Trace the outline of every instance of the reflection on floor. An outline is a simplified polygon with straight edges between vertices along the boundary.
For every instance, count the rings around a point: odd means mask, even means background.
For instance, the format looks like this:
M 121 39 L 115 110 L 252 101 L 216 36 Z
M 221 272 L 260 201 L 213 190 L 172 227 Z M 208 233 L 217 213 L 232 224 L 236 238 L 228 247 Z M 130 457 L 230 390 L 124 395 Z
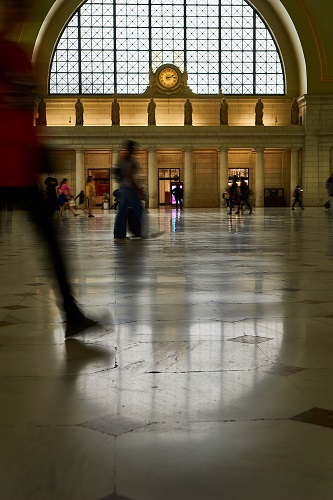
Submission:
M 112 237 L 114 213 L 102 211 L 90 219 L 83 215 L 75 219 L 67 215 L 60 224 L 62 245 L 71 265 L 71 276 L 76 298 L 87 313 L 94 315 L 112 314 L 113 326 L 106 323 L 103 330 L 65 341 L 62 318 L 55 301 L 56 293 L 51 267 L 45 257 L 45 251 L 23 212 L 1 213 L 0 270 L 0 441 L 1 445 L 0 498 L 8 500 L 91 500 L 125 498 L 136 500 L 264 500 L 333 499 L 333 307 L 333 219 L 322 209 L 295 210 L 285 209 L 257 209 L 254 215 L 227 216 L 224 209 L 152 210 L 146 215 L 150 233 L 166 231 L 160 238 L 115 242 Z

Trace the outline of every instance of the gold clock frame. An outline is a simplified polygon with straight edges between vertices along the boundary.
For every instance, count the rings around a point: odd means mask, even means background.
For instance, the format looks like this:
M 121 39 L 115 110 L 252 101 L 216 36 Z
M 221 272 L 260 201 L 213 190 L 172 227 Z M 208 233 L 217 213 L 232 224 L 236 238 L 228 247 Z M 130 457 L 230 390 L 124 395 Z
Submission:
M 174 94 L 184 90 L 184 75 L 176 65 L 172 64 L 164 64 L 159 66 L 157 70 L 152 74 L 153 78 L 153 84 L 154 90 L 158 92 L 163 94 L 168 95 Z M 162 73 L 169 69 L 177 73 L 178 78 L 176 83 L 172 86 L 168 87 L 164 86 L 160 79 Z

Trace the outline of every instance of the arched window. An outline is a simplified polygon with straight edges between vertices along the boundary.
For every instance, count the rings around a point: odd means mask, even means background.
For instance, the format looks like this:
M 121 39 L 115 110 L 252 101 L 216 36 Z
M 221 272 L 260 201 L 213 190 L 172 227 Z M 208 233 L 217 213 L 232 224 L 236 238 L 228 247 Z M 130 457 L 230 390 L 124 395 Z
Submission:
M 272 34 L 256 10 L 245 0 L 87 0 L 73 15 L 61 34 L 53 55 L 49 78 L 49 94 L 142 94 L 149 84 L 149 70 L 155 71 L 160 65 L 171 63 L 187 71 L 189 88 L 196 94 L 210 94 L 243 95 L 285 94 L 285 81 L 281 58 Z

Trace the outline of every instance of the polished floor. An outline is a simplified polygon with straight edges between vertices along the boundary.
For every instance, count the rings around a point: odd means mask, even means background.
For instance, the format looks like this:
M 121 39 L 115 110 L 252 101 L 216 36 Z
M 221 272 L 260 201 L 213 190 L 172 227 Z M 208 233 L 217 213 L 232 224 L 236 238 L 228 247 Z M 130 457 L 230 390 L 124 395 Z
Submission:
M 328 500 L 333 498 L 333 218 L 322 208 L 291 209 L 256 209 L 254 215 L 227 216 L 225 209 L 152 210 L 145 216 L 149 234 L 165 231 L 160 237 L 116 242 L 112 236 L 114 213 L 96 210 L 94 219 L 82 214 L 76 218 L 67 213 L 59 223 L 62 246 L 68 259 L 75 296 L 88 315 L 103 317 L 103 329 L 65 341 L 62 317 L 56 303 L 57 291 L 44 247 L 23 212 L 1 213 L 0 268 L 0 500 L 93 500 L 108 499 L 161 500 Z

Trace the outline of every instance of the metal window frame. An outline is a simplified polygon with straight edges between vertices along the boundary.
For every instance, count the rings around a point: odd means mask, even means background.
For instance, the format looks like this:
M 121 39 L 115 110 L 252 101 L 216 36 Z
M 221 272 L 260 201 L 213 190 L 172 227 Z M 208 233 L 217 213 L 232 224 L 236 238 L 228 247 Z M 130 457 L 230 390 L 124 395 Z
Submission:
M 253 35 L 252 38 L 253 75 L 252 92 L 245 92 L 244 76 L 248 73 L 240 72 L 241 83 L 237 84 L 241 89 L 241 91 L 224 92 L 223 87 L 223 79 L 226 75 L 222 71 L 222 54 L 223 50 L 222 29 L 222 10 L 223 0 L 220 0 L 218 4 L 218 28 L 219 32 L 218 45 L 218 59 L 217 63 L 218 69 L 218 86 L 219 92 L 225 95 L 286 95 L 285 74 L 282 58 L 273 34 L 258 11 L 246 0 L 242 0 L 242 6 L 245 5 L 251 8 L 253 17 L 252 30 Z M 273 42 L 275 47 L 274 53 L 278 55 L 278 62 L 274 64 L 280 71 L 269 73 L 260 73 L 260 74 L 271 75 L 275 77 L 275 83 L 273 83 L 273 88 L 275 85 L 275 92 L 269 91 L 269 85 L 267 81 L 261 85 L 267 92 L 258 91 L 259 80 L 259 72 L 257 70 L 257 56 L 260 51 L 257 48 L 257 22 L 258 18 L 263 24 L 266 31 L 266 41 L 268 40 L 267 33 Z M 87 0 L 73 13 L 60 34 L 51 59 L 48 81 L 48 91 L 49 95 L 75 95 L 78 93 L 68 92 L 51 92 L 51 86 L 60 87 L 57 81 L 51 84 L 51 78 L 53 74 L 58 74 L 53 70 L 59 43 L 72 19 L 77 15 L 78 53 L 78 87 L 80 95 L 96 95 L 96 92 L 83 92 L 82 73 L 81 17 L 81 8 L 89 2 L 93 5 L 95 0 Z M 105 73 L 103 72 L 102 92 L 97 95 L 110 95 L 117 94 L 118 86 L 119 82 L 117 76 L 118 72 L 117 49 L 117 36 L 116 32 L 117 26 L 117 0 L 110 0 L 109 5 L 113 5 L 113 83 L 114 93 L 105 92 Z M 184 70 L 188 71 L 188 52 L 189 50 L 187 40 L 187 4 L 186 0 L 167 0 L 170 5 L 178 5 L 182 6 L 184 10 L 183 25 L 183 38 Z M 153 0 L 147 0 L 148 10 L 148 60 L 149 68 L 152 68 L 153 62 L 152 58 L 153 50 L 152 27 L 152 10 Z M 266 60 L 261 64 L 266 64 L 266 71 L 268 68 L 268 55 L 270 51 L 261 51 L 266 54 Z M 127 81 L 127 95 L 137 96 L 141 94 L 129 92 L 129 84 Z M 194 87 L 189 86 L 193 92 L 198 93 L 199 83 Z M 66 61 L 67 68 L 70 61 L 68 54 L 70 50 L 67 45 L 67 57 Z M 228 75 L 231 82 L 233 82 L 233 73 L 231 70 Z M 96 3 L 102 5 L 104 0 L 97 0 Z M 189 77 L 200 74 L 189 72 Z M 216 95 L 218 94 L 208 92 L 203 95 Z M 277 81 L 282 77 L 282 85 Z M 209 7 L 209 0 L 206 0 L 206 6 Z M 140 0 L 137 0 L 137 6 L 140 6 Z M 140 61 L 138 56 L 137 64 L 139 67 Z M 67 76 L 67 88 L 69 85 L 69 79 Z M 231 89 L 237 83 L 231 83 Z M 93 26 L 93 14 L 91 15 L 92 21 L 91 26 Z M 139 39 L 132 38 L 132 40 L 139 42 Z M 194 64 L 199 64 L 199 57 Z M 149 74 L 146 74 L 147 80 L 149 82 Z M 209 90 L 209 79 L 206 86 Z M 134 51 L 139 52 L 138 46 Z M 244 49 L 238 52 L 245 53 Z M 281 87 L 281 92 L 276 91 Z M 208 47 L 206 53 L 210 53 Z M 129 52 L 129 48 L 123 52 Z M 235 6 L 231 2 L 231 7 Z M 233 51 L 231 47 L 230 55 Z M 201 51 L 196 50 L 197 54 Z M 121 5 L 125 5 L 124 1 Z M 199 20 L 201 16 L 197 16 Z M 59 61 L 57 57 L 57 65 Z M 62 87 L 66 86 L 62 83 Z M 138 72 L 137 75 L 142 74 Z

